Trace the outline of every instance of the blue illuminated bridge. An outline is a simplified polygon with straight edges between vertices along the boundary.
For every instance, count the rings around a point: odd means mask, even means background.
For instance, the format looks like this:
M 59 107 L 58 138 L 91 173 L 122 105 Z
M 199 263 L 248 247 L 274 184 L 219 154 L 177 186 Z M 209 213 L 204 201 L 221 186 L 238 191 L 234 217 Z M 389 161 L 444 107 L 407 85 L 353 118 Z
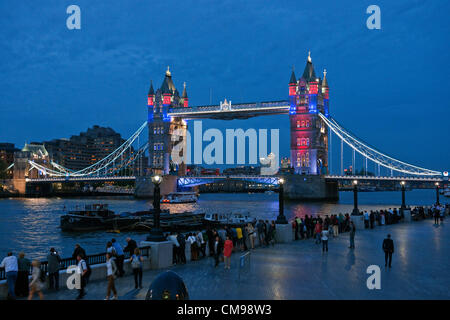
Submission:
M 185 85 L 182 96 L 179 96 L 172 80 L 171 72 L 167 70 L 161 88 L 154 90 L 152 82 L 148 95 L 148 118 L 129 139 L 103 159 L 81 170 L 74 171 L 52 161 L 40 162 L 33 159 L 28 159 L 26 170 L 35 174 L 28 175 L 27 183 L 110 181 L 138 180 L 143 174 L 143 159 L 149 159 L 152 163 L 151 167 L 160 169 L 165 174 L 169 174 L 168 163 L 172 151 L 171 139 L 162 140 L 162 131 L 173 139 L 173 129 L 181 126 L 186 133 L 187 127 L 186 119 L 218 119 L 222 120 L 243 119 L 267 115 L 288 115 L 290 122 L 290 166 L 296 175 L 320 176 L 324 181 L 340 181 L 357 180 L 370 182 L 381 181 L 404 181 L 434 183 L 449 181 L 443 172 L 425 168 L 402 161 L 384 153 L 354 135 L 331 116 L 329 108 L 329 89 L 325 70 L 322 78 L 317 77 L 309 54 L 303 75 L 297 79 L 293 70 L 289 82 L 289 100 L 283 100 L 234 104 L 226 99 L 218 105 L 196 106 L 189 106 Z M 178 187 L 191 187 L 228 179 L 255 182 L 273 187 L 279 184 L 280 175 L 268 176 L 239 176 L 178 176 Z M 362 175 L 358 176 L 344 174 L 344 146 L 351 152 L 352 170 L 356 168 L 356 156 L 362 157 L 364 169 Z M 332 141 L 340 148 L 340 158 L 332 159 Z M 333 166 L 333 160 L 339 162 Z M 159 161 L 160 167 L 154 166 Z M 374 169 L 370 172 L 369 165 Z

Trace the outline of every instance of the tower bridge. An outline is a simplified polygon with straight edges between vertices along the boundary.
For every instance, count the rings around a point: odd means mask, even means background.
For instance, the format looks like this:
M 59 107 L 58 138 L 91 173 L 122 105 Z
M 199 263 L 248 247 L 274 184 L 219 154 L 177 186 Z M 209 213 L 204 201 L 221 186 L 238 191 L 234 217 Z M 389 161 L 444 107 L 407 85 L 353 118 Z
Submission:
M 136 192 L 142 195 L 151 194 L 151 184 L 147 176 L 137 175 L 132 171 L 142 173 L 142 170 L 134 170 L 142 157 L 148 152 L 149 166 L 152 172 L 168 176 L 166 182 L 168 191 L 173 191 L 178 187 L 194 186 L 222 179 L 243 179 L 276 185 L 282 176 L 286 182 L 285 192 L 288 198 L 334 199 L 338 197 L 338 181 L 355 179 L 369 182 L 382 181 L 396 181 L 438 183 L 444 182 L 441 172 L 424 168 L 398 160 L 379 151 L 352 134 L 337 122 L 330 114 L 330 89 L 325 69 L 320 77 L 316 75 L 310 54 L 308 54 L 305 67 L 301 77 L 297 78 L 293 69 L 288 84 L 288 99 L 262 102 L 240 103 L 225 100 L 218 105 L 190 106 L 185 82 L 181 96 L 173 83 L 171 70 L 167 69 L 161 87 L 155 89 L 151 80 L 147 97 L 148 120 L 122 145 L 105 158 L 86 168 L 75 172 L 54 163 L 37 158 L 17 158 L 14 177 L 26 183 L 42 183 L 76 181 L 95 181 L 136 180 Z M 287 114 L 290 122 L 290 173 L 271 176 L 243 177 L 242 176 L 192 177 L 186 175 L 186 165 L 183 161 L 187 143 L 187 119 L 218 119 L 222 120 L 243 119 L 259 116 Z M 352 152 L 352 171 L 354 170 L 356 155 L 362 156 L 365 161 L 365 175 L 344 175 L 343 164 L 343 149 L 344 143 Z M 330 150 L 333 135 L 337 137 L 341 147 L 340 174 L 333 174 L 330 169 L 332 164 Z M 369 161 L 378 168 L 376 176 L 366 174 Z M 172 159 L 172 152 L 178 148 L 179 159 Z M 178 179 L 173 176 L 173 168 L 177 168 Z M 381 173 L 381 168 L 391 173 L 387 176 Z M 144 137 L 144 129 L 148 129 L 148 136 Z M 138 145 L 132 148 L 133 143 Z

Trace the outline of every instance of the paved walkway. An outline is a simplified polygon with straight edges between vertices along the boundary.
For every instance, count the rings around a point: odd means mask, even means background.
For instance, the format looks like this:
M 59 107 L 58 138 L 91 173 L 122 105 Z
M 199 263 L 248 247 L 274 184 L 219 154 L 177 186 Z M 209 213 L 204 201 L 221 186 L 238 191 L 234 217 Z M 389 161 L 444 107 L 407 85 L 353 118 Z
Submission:
M 313 240 L 301 240 L 266 248 L 257 248 L 251 252 L 250 273 L 242 274 L 239 282 L 238 271 L 239 254 L 233 253 L 231 270 L 224 270 L 222 262 L 216 269 L 212 258 L 205 259 L 170 268 L 184 279 L 191 299 L 450 299 L 450 273 L 449 245 L 450 241 L 450 221 L 441 226 L 432 225 L 434 221 L 430 220 L 387 226 L 356 232 L 356 250 L 348 249 L 348 234 L 344 234 L 335 239 L 329 239 L 329 253 L 322 254 L 321 245 L 315 245 Z M 144 289 L 135 291 L 133 276 L 127 276 L 116 281 L 120 299 L 144 299 L 150 283 L 162 271 L 145 271 L 143 281 Z M 382 241 L 387 233 L 391 233 L 395 246 L 392 269 L 384 268 L 384 254 L 381 249 Z M 381 266 L 381 290 L 368 290 L 366 284 L 367 277 L 366 268 L 373 264 Z M 99 281 L 88 284 L 86 299 L 103 299 L 106 291 L 106 281 Z M 62 290 L 57 293 L 47 293 L 46 299 L 75 299 L 77 292 L 68 290 Z

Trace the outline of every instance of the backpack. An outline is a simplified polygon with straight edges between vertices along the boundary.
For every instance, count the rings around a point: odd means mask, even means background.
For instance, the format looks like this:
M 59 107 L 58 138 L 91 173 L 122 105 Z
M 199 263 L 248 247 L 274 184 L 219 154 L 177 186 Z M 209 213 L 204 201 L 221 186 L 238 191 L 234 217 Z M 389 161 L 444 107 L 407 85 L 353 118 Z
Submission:
M 46 282 L 46 273 L 41 267 L 39 277 L 40 282 Z
M 134 269 L 137 269 L 141 267 L 140 255 L 136 256 L 137 255 L 133 255 L 133 259 L 131 263 L 131 267 Z

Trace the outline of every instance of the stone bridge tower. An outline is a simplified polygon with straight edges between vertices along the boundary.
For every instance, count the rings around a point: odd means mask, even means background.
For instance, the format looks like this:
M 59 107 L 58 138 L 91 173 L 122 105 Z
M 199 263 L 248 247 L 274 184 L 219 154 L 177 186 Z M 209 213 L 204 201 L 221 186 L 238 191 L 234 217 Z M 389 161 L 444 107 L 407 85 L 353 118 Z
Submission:
M 326 70 L 322 79 L 316 77 L 314 67 L 309 53 L 304 71 L 302 77 L 297 80 L 293 69 L 289 83 L 290 116 L 291 148 L 291 163 L 296 174 L 311 174 L 315 175 L 328 173 L 328 128 L 318 116 L 318 111 L 328 116 L 329 110 L 329 89 L 326 77 Z
M 168 110 L 173 107 L 188 107 L 188 98 L 185 83 L 183 92 L 181 98 L 173 82 L 171 73 L 168 67 L 161 87 L 155 91 L 153 87 L 153 83 L 151 83 L 148 95 L 148 110 L 149 150 L 149 165 L 153 173 L 163 174 L 163 175 L 178 171 L 183 175 L 184 167 L 184 163 L 176 163 L 171 160 L 171 155 L 174 145 L 180 143 L 184 143 L 185 141 L 187 127 L 186 122 L 182 119 L 168 117 Z

